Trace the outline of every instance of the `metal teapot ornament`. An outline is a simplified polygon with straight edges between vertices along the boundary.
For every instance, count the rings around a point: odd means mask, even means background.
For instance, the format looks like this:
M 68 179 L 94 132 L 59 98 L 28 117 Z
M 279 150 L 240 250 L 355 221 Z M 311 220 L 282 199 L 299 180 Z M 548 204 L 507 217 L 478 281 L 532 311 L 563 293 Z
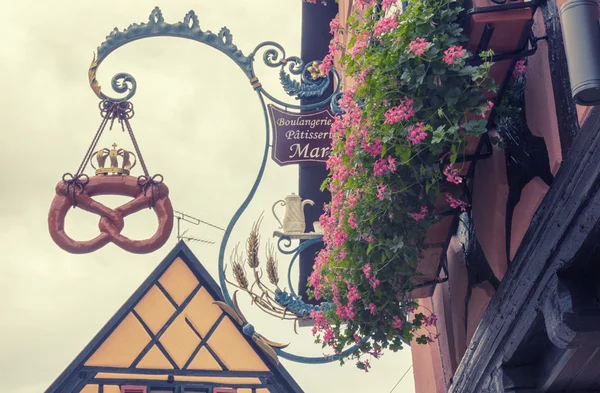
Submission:
M 284 233 L 304 233 L 306 228 L 304 210 L 306 204 L 314 205 L 314 201 L 307 199 L 303 200 L 299 195 L 293 193 L 285 198 L 285 200 L 279 200 L 275 202 L 272 208 L 273 215 L 279 223 Z M 285 214 L 282 222 L 277 215 L 275 211 L 277 204 L 285 207 Z

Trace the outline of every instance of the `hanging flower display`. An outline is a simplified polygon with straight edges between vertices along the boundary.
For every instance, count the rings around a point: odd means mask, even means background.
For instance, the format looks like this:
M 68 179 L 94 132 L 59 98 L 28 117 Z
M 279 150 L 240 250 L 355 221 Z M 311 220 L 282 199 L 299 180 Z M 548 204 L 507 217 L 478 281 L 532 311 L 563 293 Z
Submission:
M 434 339 L 435 335 L 415 333 L 435 323 L 435 315 L 414 314 L 417 303 L 408 296 L 414 285 L 418 262 L 423 256 L 427 230 L 440 219 L 440 214 L 449 209 L 465 211 L 468 205 L 458 190 L 463 180 L 456 164 L 457 158 L 463 155 L 469 138 L 480 136 L 486 132 L 487 117 L 493 104 L 484 97 L 484 92 L 494 92 L 497 88 L 489 76 L 492 54 L 488 51 L 476 58 L 465 49 L 468 40 L 459 22 L 460 4 L 450 0 L 416 0 L 403 13 L 390 0 L 377 5 L 374 0 L 354 1 L 355 12 L 348 20 L 346 45 L 342 45 L 340 23 L 336 17 L 330 27 L 335 34 L 328 54 L 321 65 L 323 73 L 330 71 L 336 50 L 342 53 L 340 68 L 356 84 L 345 87 L 345 92 L 338 103 L 343 113 L 332 126 L 332 153 L 327 165 L 330 175 L 323 186 L 331 192 L 332 198 L 320 220 L 326 246 L 317 257 L 309 284 L 313 298 L 330 300 L 334 305 L 327 310 L 313 311 L 314 332 L 318 341 L 340 353 L 346 346 L 357 344 L 357 349 L 352 355 L 359 368 L 369 371 L 369 357 L 379 357 L 385 349 L 398 351 L 407 340 L 425 344 Z M 440 165 L 447 160 L 451 165 Z

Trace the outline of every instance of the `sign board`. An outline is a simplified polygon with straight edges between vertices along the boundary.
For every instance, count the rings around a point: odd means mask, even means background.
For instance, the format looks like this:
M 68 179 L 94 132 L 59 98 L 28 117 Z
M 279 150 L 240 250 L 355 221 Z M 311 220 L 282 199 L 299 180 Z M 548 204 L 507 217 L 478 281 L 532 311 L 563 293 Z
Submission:
M 281 166 L 308 162 L 326 162 L 331 152 L 331 138 L 330 129 L 335 117 L 327 108 L 310 112 L 297 113 L 284 110 L 273 105 L 268 105 L 269 115 L 271 120 L 273 135 L 272 159 Z

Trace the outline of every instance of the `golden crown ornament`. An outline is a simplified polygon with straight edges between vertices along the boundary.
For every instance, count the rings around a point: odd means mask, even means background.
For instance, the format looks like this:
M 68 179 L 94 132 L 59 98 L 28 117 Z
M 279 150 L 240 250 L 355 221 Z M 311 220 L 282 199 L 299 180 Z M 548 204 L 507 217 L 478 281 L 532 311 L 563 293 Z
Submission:
M 104 148 L 93 153 L 97 163 L 97 168 L 92 159 L 90 162 L 95 171 L 96 175 L 129 175 L 131 169 L 136 165 L 136 156 L 131 152 L 121 148 L 117 150 L 117 145 L 113 143 L 112 149 Z M 107 158 L 109 161 L 109 166 L 106 165 Z

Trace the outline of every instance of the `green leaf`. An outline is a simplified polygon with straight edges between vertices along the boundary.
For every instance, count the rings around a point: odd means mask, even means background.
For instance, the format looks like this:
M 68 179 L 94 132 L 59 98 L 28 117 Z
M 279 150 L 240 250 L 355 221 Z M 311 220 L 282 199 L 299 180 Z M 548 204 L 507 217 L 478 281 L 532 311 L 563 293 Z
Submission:
M 437 128 L 437 129 L 433 131 L 432 143 L 436 144 L 441 142 L 443 140 L 445 133 L 445 125 L 442 125 Z
M 472 135 L 478 136 L 483 134 L 488 131 L 487 130 L 486 126 L 488 121 L 485 119 L 482 119 L 478 120 L 470 120 L 466 122 L 463 128 L 466 132 Z
M 454 87 L 449 89 L 446 93 L 444 97 L 446 102 L 449 107 L 452 106 L 456 105 L 456 104 L 461 93 L 461 89 L 457 87 Z
M 434 75 L 444 75 L 446 72 L 446 67 L 444 66 L 439 65 L 435 65 L 432 70 Z
M 458 154 L 457 147 L 456 145 L 452 145 L 451 150 L 451 154 L 450 161 L 453 165 L 456 162 Z
M 403 242 L 402 238 L 396 235 L 393 240 L 391 245 L 390 248 L 391 251 L 396 252 L 400 251 L 404 246 L 404 242 Z
M 478 69 L 478 68 L 473 66 L 467 65 L 460 70 L 458 71 L 458 75 L 464 76 L 473 74 L 474 73 L 479 70 Z

